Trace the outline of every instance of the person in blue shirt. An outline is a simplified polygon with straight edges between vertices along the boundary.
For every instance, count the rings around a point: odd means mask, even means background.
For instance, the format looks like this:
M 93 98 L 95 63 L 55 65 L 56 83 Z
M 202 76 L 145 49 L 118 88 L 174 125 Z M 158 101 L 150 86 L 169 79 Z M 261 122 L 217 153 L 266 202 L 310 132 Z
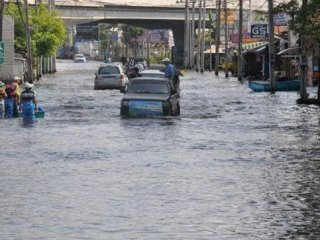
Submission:
M 35 118 L 35 111 L 38 111 L 37 103 L 34 92 L 32 90 L 33 84 L 26 82 L 25 85 L 25 90 L 21 93 L 20 98 L 20 105 L 19 109 L 22 110 L 23 120 L 26 121 L 33 121 Z
M 174 68 L 172 64 L 170 64 L 170 62 L 169 58 L 165 58 L 161 61 L 165 66 L 165 70 L 164 68 L 165 76 L 165 77 L 172 81 L 173 81 L 174 77 Z

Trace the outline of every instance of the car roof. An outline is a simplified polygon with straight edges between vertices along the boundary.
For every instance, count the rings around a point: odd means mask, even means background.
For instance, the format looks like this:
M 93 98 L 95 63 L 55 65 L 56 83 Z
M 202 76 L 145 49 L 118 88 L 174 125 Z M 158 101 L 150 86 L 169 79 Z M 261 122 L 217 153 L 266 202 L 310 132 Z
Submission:
M 145 70 L 141 71 L 142 75 L 144 73 L 154 73 L 159 74 L 160 73 L 165 74 L 165 73 L 157 69 L 143 69 Z
M 124 65 L 122 63 L 118 62 L 111 62 L 109 63 L 103 63 L 99 66 L 101 67 L 110 66 L 117 66 Z
M 156 82 L 154 81 L 168 83 L 169 81 L 169 79 L 157 77 L 137 77 L 135 78 L 134 78 L 130 80 L 132 83 L 135 82 L 145 82 L 143 81 L 148 82 L 148 81 L 151 82 Z

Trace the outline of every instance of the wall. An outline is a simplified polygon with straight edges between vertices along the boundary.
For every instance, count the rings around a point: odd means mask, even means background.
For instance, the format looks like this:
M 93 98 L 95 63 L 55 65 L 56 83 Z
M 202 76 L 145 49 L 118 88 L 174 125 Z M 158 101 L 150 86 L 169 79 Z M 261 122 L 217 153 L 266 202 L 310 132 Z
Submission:
M 4 64 L 0 65 L 0 79 L 4 81 L 12 80 L 14 76 L 14 22 L 13 18 L 8 16 L 4 16 L 3 23 L 3 40 L 5 44 L 5 51 L 4 55 L 5 61 L 4 59 Z

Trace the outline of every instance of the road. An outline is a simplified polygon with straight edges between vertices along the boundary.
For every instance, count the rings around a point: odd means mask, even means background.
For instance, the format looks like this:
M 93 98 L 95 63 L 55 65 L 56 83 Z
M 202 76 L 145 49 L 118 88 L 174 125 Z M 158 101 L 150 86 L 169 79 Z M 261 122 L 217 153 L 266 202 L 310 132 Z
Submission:
M 285 92 L 273 94 L 251 92 L 246 85 L 239 84 L 236 78 L 215 77 L 213 73 L 198 74 L 190 71 L 181 80 L 181 116 L 163 119 L 120 119 L 121 92 L 115 90 L 97 91 L 93 90 L 94 73 L 100 63 L 94 62 L 76 64 L 68 60 L 58 60 L 57 74 L 45 76 L 34 87 L 39 103 L 47 110 L 46 117 L 32 126 L 24 126 L 19 119 L 2 119 L 0 130 L 0 239 L 49 240 L 53 239 L 66 240 L 90 239 L 97 240 L 129 239 L 212 240 L 233 239 L 237 240 L 278 239 L 317 239 L 320 234 L 319 201 L 320 166 L 319 155 L 319 111 L 317 107 L 296 105 L 297 93 Z

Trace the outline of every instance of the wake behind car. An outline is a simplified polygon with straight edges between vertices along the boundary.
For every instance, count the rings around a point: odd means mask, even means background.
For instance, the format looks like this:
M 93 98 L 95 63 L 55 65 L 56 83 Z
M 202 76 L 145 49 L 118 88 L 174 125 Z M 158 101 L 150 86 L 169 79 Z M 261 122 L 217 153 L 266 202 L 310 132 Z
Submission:
M 86 62 L 86 57 L 82 54 L 75 54 L 74 57 L 74 62 Z
M 123 97 L 121 101 L 121 108 L 120 113 L 122 117 L 129 117 L 162 116 L 167 116 L 180 115 L 180 107 L 179 96 L 168 79 L 162 78 L 157 78 L 139 77 L 131 80 L 126 92 Z
M 112 63 L 106 63 L 101 65 L 95 75 L 96 75 L 94 82 L 94 88 L 95 90 L 100 89 L 118 89 L 123 92 L 124 92 L 129 82 L 128 78 L 125 73 L 123 64 L 121 63 L 116 62 Z

